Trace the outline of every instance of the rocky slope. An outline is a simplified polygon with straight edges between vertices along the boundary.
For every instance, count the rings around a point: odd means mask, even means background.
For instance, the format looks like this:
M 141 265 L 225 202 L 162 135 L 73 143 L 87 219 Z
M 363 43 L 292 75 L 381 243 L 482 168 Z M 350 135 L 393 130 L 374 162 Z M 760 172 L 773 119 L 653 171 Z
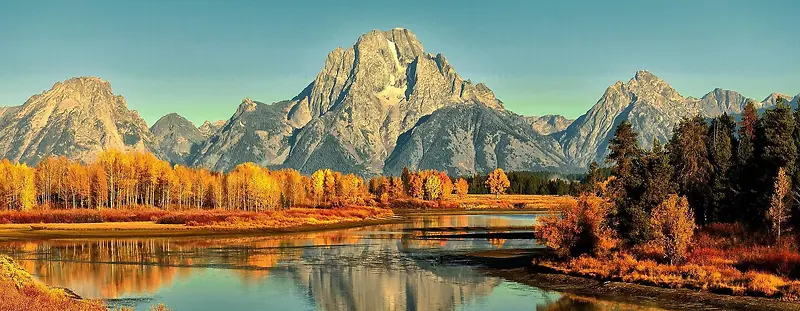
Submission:
M 289 153 L 290 139 L 297 128 L 293 126 L 286 116 L 295 103 L 290 101 L 275 103 L 270 105 L 246 99 L 245 98 L 238 108 L 235 114 L 218 129 L 197 151 L 193 164 L 215 170 L 225 171 L 245 162 L 253 162 L 263 166 L 277 166 L 281 165 Z
M 0 157 L 30 164 L 34 164 L 44 157 L 50 155 L 62 155 L 82 161 L 92 160 L 101 150 L 111 148 L 131 150 L 151 151 L 158 155 L 162 155 L 144 121 L 136 111 L 129 110 L 123 97 L 113 94 L 110 83 L 94 77 L 79 77 L 57 83 L 49 90 L 31 97 L 23 105 L 4 109 L 1 116 L 0 127 Z
M 150 130 L 154 137 L 157 144 L 168 161 L 175 164 L 187 165 L 196 151 L 208 138 L 191 122 L 176 113 L 171 113 L 164 116 L 154 123 Z
M 451 106 L 437 110 L 428 117 L 423 118 L 417 126 L 401 136 L 393 154 L 387 159 L 384 172 L 388 174 L 399 175 L 404 167 L 414 170 L 419 169 L 430 169 L 445 170 L 453 176 L 490 171 L 497 167 L 501 167 L 507 170 L 570 170 L 559 144 L 552 136 L 543 135 L 532 127 L 528 118 L 507 111 L 494 109 L 478 103 Z

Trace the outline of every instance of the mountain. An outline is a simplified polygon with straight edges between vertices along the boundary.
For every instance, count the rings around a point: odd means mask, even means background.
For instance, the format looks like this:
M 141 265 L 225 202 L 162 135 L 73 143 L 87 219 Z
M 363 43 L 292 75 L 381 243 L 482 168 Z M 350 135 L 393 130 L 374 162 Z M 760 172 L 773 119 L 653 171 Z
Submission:
M 194 124 L 176 113 L 170 113 L 159 119 L 150 129 L 150 131 L 154 137 L 157 144 L 168 161 L 174 164 L 188 165 L 196 149 L 206 141 L 208 137 L 201 132 Z
M 557 134 L 565 155 L 569 155 L 567 165 L 579 167 L 585 167 L 591 161 L 602 163 L 607 152 L 608 142 L 612 137 L 616 126 L 624 120 L 630 121 L 635 131 L 639 133 L 639 144 L 645 148 L 651 148 L 655 139 L 665 144 L 671 136 L 672 130 L 683 118 L 698 115 L 708 118 L 715 117 L 725 113 L 735 116 L 741 114 L 748 101 L 753 101 L 758 109 L 773 107 L 779 97 L 791 100 L 787 95 L 773 94 L 760 103 L 747 98 L 736 92 L 717 88 L 700 98 L 684 97 L 671 86 L 648 71 L 639 71 L 626 83 L 619 81 L 606 89 L 605 93 L 589 111 L 577 119 L 562 133 Z
M 7 108 L 0 110 L 0 138 L 0 157 L 15 161 L 34 164 L 47 155 L 63 156 L 82 161 L 92 160 L 101 150 L 112 148 L 127 150 L 149 151 L 161 156 L 161 154 L 145 122 L 136 111 L 129 110 L 123 97 L 113 94 L 110 83 L 94 77 L 79 77 L 57 83 L 49 90 L 31 97 L 21 106 Z
M 526 118 L 533 128 L 539 133 L 544 135 L 548 135 L 565 130 L 565 129 L 576 120 L 566 118 L 560 115 L 545 115 L 543 116 L 530 116 L 526 117 Z
M 420 119 L 440 108 L 466 102 L 479 102 L 494 109 L 503 110 L 503 105 L 485 85 L 462 79 L 442 55 L 426 54 L 422 45 L 411 31 L 399 28 L 383 32 L 376 30 L 360 36 L 356 44 L 345 49 L 338 48 L 328 54 L 323 69 L 309 85 L 293 99 L 268 105 L 254 102 L 242 103 L 236 113 L 204 146 L 195 164 L 224 171 L 242 162 L 251 161 L 265 165 L 293 167 L 307 174 L 323 167 L 366 175 L 382 173 L 384 161 L 393 151 L 398 137 L 415 126 Z
M 280 166 L 288 155 L 291 144 L 290 139 L 298 128 L 287 118 L 288 112 L 298 103 L 290 101 L 279 102 L 269 105 L 246 98 L 239 106 L 235 114 L 218 129 L 198 150 L 193 165 L 221 171 L 229 170 L 239 164 L 246 162 L 253 162 L 263 166 Z
M 574 120 L 557 115 L 522 116 L 506 110 L 503 104 L 486 85 L 461 78 L 443 55 L 427 53 L 415 35 L 406 29 L 397 28 L 387 31 L 374 31 L 361 35 L 353 46 L 330 51 L 317 77 L 293 98 L 269 104 L 245 98 L 228 120 L 204 123 L 199 127 L 177 114 L 167 114 L 149 128 L 136 112 L 127 108 L 124 98 L 113 93 L 108 82 L 92 77 L 73 78 L 56 84 L 49 90 L 33 96 L 21 106 L 0 108 L 0 138 L 0 157 L 33 164 L 46 155 L 62 155 L 84 161 L 91 160 L 99 151 L 110 148 L 149 151 L 172 163 L 225 171 L 247 161 L 271 168 L 295 168 L 306 174 L 324 168 L 367 176 L 384 173 L 397 174 L 404 168 L 445 170 L 454 175 L 488 171 L 496 167 L 512 170 L 552 170 L 566 172 L 581 171 L 592 161 L 603 162 L 609 141 L 617 125 L 624 120 L 631 121 L 643 147 L 650 148 L 654 140 L 667 142 L 674 127 L 682 118 L 697 115 L 712 117 L 725 113 L 739 116 L 747 102 L 755 102 L 758 109 L 772 108 L 781 97 L 796 107 L 800 98 L 774 93 L 758 103 L 732 90 L 715 89 L 700 98 L 684 97 L 669 84 L 648 71 L 639 71 L 627 82 L 619 81 L 610 86 L 585 114 Z
M 457 176 L 480 172 L 487 172 L 499 167 L 509 170 L 571 170 L 566 164 L 565 157 L 556 139 L 551 136 L 544 135 L 532 127 L 528 118 L 504 110 L 494 109 L 480 103 L 472 103 L 445 107 L 434 112 L 428 117 L 423 118 L 417 126 L 401 136 L 393 153 L 386 161 L 384 172 L 393 175 L 399 175 L 404 167 L 414 170 L 421 169 L 431 169 L 444 170 L 453 176 Z
M 207 120 L 198 128 L 198 129 L 202 135 L 206 137 L 207 138 L 213 135 L 224 125 L 226 121 L 224 120 L 220 120 L 213 122 L 213 123 Z

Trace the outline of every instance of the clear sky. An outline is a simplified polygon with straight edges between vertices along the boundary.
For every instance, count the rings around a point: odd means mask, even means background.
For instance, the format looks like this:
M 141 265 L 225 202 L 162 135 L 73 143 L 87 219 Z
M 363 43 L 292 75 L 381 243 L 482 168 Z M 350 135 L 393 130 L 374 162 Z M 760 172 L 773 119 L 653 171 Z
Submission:
M 759 100 L 774 92 L 793 94 L 800 92 L 800 0 L 586 1 L 280 1 L 143 0 L 115 1 L 34 1 L 10 0 L 0 2 L 0 106 L 21 105 L 29 96 L 50 88 L 54 83 L 75 76 L 98 76 L 111 82 L 115 92 L 126 97 L 129 107 L 138 110 L 150 125 L 168 112 L 178 112 L 194 122 L 229 118 L 245 96 L 268 103 L 294 97 L 317 75 L 328 52 L 339 46 L 352 46 L 360 34 L 376 29 L 407 28 L 416 33 L 427 52 L 443 53 L 463 78 L 486 83 L 510 110 L 526 115 L 555 114 L 577 117 L 593 105 L 607 87 L 618 80 L 627 81 L 636 70 L 647 69 L 671 84 L 685 96 L 701 96 L 716 87 L 732 89 Z

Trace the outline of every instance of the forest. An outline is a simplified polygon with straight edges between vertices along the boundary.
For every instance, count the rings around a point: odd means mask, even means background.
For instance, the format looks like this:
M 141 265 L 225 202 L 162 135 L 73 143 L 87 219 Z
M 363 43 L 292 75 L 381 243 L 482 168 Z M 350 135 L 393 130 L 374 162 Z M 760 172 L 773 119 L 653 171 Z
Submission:
M 609 145 L 607 160 L 611 176 L 606 178 L 595 163 L 585 179 L 590 188 L 579 196 L 577 205 L 563 208 L 560 215 L 543 218 L 535 233 L 556 255 L 554 259 L 538 261 L 537 265 L 566 273 L 673 287 L 687 287 L 724 293 L 782 297 L 791 300 L 800 299 L 800 255 L 797 251 L 797 227 L 800 221 L 800 111 L 793 111 L 785 101 L 779 101 L 776 107 L 766 110 L 760 116 L 753 102 L 747 104 L 740 121 L 726 114 L 707 120 L 699 116 L 684 119 L 675 127 L 671 138 L 665 146 L 656 141 L 650 151 L 639 147 L 637 134 L 626 120 L 619 124 Z

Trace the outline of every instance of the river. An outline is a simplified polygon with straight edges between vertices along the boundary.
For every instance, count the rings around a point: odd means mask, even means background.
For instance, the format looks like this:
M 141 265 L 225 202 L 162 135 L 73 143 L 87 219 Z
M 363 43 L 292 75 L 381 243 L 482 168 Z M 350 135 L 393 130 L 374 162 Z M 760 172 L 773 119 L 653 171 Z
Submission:
M 395 310 L 421 311 L 436 310 L 640 310 L 647 308 L 610 301 L 600 301 L 544 290 L 486 275 L 482 267 L 453 260 L 454 255 L 480 250 L 542 247 L 530 238 L 498 239 L 459 235 L 465 233 L 483 233 L 494 228 L 505 231 L 514 231 L 513 227 L 530 226 L 535 222 L 535 214 L 496 214 L 492 215 L 433 215 L 409 217 L 407 222 L 319 232 L 264 236 L 25 240 L 0 243 L 0 252 L 8 254 L 39 279 L 49 285 L 69 288 L 82 297 L 103 299 L 113 306 L 132 306 L 138 311 L 162 302 L 176 311 L 295 310 L 358 311 Z

